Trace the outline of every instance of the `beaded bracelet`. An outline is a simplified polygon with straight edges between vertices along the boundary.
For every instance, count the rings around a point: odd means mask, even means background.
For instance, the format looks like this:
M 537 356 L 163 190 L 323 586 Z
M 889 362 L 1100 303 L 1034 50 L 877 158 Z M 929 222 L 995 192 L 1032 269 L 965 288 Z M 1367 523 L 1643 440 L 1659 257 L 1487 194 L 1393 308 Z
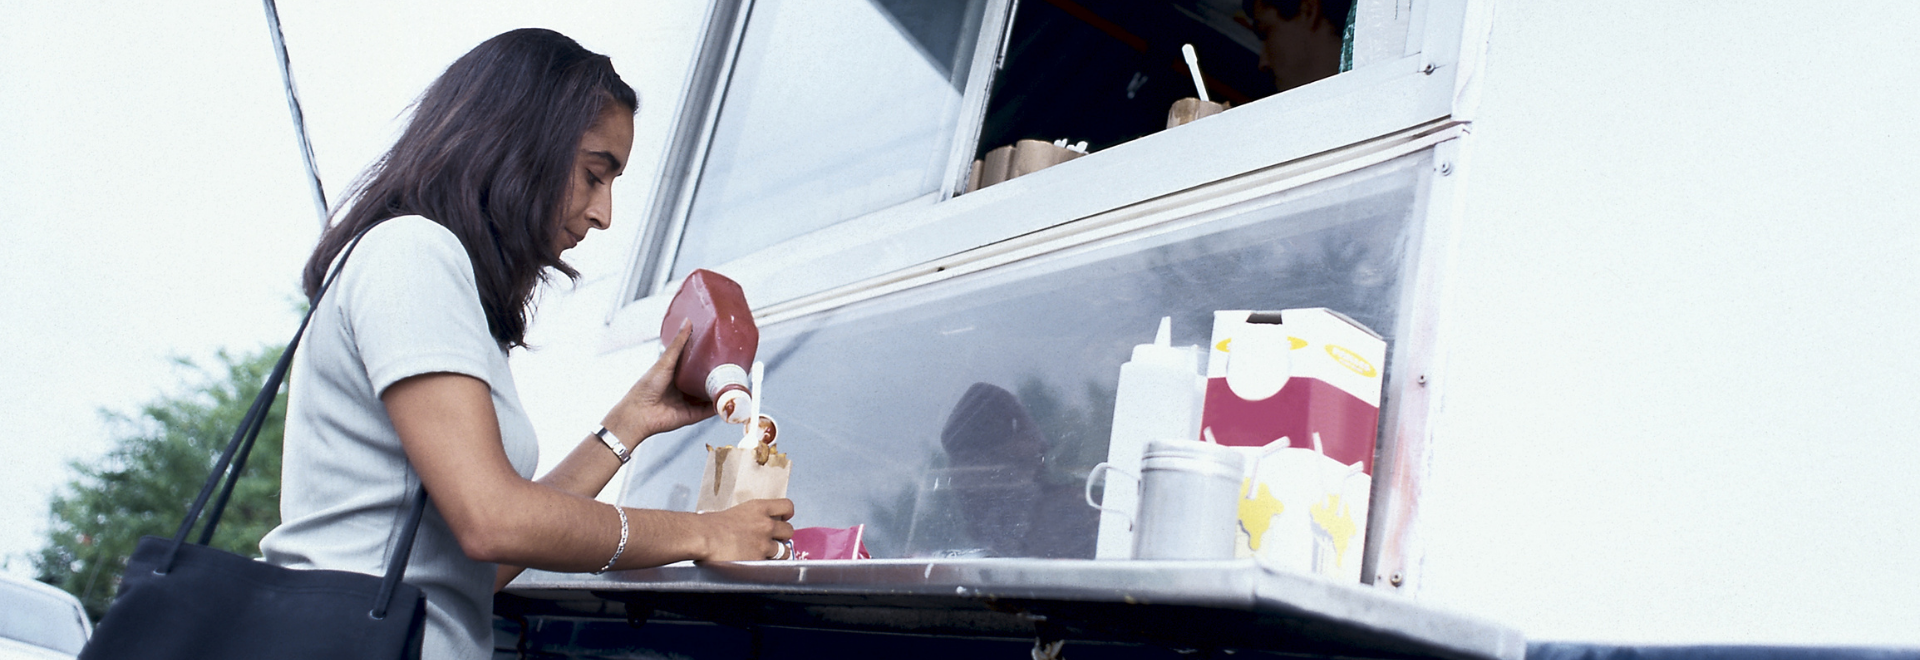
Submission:
M 620 538 L 616 550 L 602 569 L 592 572 L 597 575 L 610 570 L 622 555 L 629 538 L 629 523 L 627 515 L 622 507 L 614 505 L 620 520 Z

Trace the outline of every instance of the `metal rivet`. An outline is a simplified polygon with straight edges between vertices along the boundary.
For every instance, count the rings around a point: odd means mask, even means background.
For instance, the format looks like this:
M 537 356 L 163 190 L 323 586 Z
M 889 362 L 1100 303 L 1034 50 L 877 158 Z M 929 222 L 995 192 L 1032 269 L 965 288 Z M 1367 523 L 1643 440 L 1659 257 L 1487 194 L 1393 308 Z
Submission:
M 1422 69 L 1422 73 L 1425 74 L 1430 75 L 1437 70 L 1437 65 L 1430 63 L 1426 63 Z
M 1392 586 L 1398 587 L 1402 585 L 1404 580 L 1402 574 L 1397 571 L 1390 576 L 1389 581 Z
M 1423 374 L 1417 376 L 1416 381 L 1418 385 L 1424 387 L 1427 383 L 1427 377 Z
M 1450 162 L 1442 162 L 1439 166 L 1438 171 L 1443 177 L 1451 174 L 1453 168 Z

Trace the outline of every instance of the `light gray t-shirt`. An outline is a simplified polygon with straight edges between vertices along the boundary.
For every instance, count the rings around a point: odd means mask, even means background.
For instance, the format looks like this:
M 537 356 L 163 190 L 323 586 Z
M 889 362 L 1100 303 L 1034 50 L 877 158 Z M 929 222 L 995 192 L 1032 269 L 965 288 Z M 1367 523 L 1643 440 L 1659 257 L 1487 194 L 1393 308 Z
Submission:
M 489 384 L 506 454 L 519 475 L 530 478 L 537 464 L 537 440 L 515 390 L 505 350 L 490 335 L 469 258 L 456 236 L 436 222 L 416 216 L 392 218 L 367 233 L 317 307 L 294 361 L 290 375 L 281 489 L 281 525 L 260 541 L 263 554 L 273 564 L 300 569 L 323 568 L 382 575 L 400 534 L 408 500 L 421 486 L 379 397 L 389 385 L 413 375 L 442 372 L 470 375 Z M 496 565 L 467 559 L 438 510 L 429 505 L 418 532 L 404 580 L 425 590 L 428 616 L 423 656 L 431 660 L 489 658 L 492 649 L 491 612 Z

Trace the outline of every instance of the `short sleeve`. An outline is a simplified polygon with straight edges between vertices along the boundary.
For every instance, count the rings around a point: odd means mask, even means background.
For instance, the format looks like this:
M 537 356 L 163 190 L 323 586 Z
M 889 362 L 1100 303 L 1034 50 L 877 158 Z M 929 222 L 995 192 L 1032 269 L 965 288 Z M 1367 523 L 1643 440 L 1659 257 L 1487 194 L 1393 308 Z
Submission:
M 377 398 L 396 382 L 415 375 L 442 372 L 464 374 L 490 383 L 488 363 L 501 349 L 490 333 L 480 301 L 471 261 L 457 237 L 438 223 L 414 215 L 389 220 L 369 231 L 351 254 L 334 288 L 340 295 L 335 300 Z

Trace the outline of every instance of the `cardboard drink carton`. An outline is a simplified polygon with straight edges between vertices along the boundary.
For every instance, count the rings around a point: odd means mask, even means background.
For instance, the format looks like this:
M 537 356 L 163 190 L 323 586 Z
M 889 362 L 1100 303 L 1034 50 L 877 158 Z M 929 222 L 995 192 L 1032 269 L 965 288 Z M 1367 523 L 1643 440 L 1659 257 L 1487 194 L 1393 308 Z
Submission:
M 1247 476 L 1241 492 L 1238 556 L 1254 558 L 1284 568 L 1357 583 L 1363 550 L 1386 345 L 1382 337 L 1344 315 L 1321 307 L 1273 312 L 1217 311 L 1209 354 L 1202 424 L 1202 438 L 1246 451 Z

